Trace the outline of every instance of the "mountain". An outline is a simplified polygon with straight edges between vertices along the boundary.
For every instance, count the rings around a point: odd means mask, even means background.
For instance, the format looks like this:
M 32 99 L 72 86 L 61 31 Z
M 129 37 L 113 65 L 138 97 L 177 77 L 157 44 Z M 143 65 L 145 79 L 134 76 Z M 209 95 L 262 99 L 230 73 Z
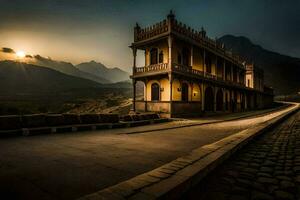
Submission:
M 32 64 L 47 67 L 66 74 L 83 78 L 95 81 L 99 83 L 109 83 L 113 82 L 107 79 L 103 77 L 100 77 L 94 74 L 92 74 L 82 71 L 77 68 L 72 64 L 67 62 L 52 60 L 53 59 L 43 57 L 39 55 L 37 55 L 28 63 Z
M 76 66 L 79 70 L 95 75 L 99 77 L 105 78 L 111 81 L 112 82 L 119 82 L 129 80 L 129 74 L 126 72 L 118 68 L 108 68 L 101 63 L 98 63 L 94 61 L 90 61 L 92 62 L 86 62 L 79 64 Z
M 19 93 L 24 94 L 30 94 L 34 93 L 38 94 L 42 93 L 49 94 L 59 92 L 64 92 L 70 90 L 76 89 L 95 88 L 99 88 L 103 87 L 103 85 L 93 81 L 81 78 L 68 75 L 65 74 L 46 67 L 42 67 L 30 64 L 22 63 L 11 61 L 0 61 L 0 91 L 1 95 L 8 94 L 14 95 Z
M 231 35 L 226 35 L 218 39 L 218 41 L 225 44 L 226 49 L 231 49 L 234 53 L 238 54 L 245 59 L 248 63 L 254 63 L 264 70 L 265 84 L 274 88 L 276 94 L 289 94 L 298 92 L 300 89 L 300 77 L 299 79 L 300 71 L 300 59 L 284 55 L 274 52 L 265 49 L 258 45 L 252 43 L 248 38 L 240 36 L 239 37 Z

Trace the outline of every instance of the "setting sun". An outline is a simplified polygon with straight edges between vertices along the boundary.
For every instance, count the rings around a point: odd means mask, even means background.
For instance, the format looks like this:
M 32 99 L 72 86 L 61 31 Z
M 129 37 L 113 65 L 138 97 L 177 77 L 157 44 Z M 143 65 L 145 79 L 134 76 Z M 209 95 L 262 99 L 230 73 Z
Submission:
M 23 51 L 17 51 L 16 54 L 18 58 L 24 58 L 25 56 L 25 52 Z

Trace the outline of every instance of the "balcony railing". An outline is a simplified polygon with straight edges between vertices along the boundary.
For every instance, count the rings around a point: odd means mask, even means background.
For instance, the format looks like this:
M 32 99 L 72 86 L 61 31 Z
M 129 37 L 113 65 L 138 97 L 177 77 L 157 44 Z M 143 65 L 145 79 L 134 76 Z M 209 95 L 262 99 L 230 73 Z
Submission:
M 137 66 L 136 71 L 135 73 L 153 72 L 155 72 L 164 71 L 168 69 L 168 63 L 157 63 L 159 64 L 155 64 L 143 67 L 138 67 Z
M 228 80 L 223 80 L 223 77 L 219 77 L 213 74 L 194 69 L 190 66 L 187 66 L 179 64 L 173 63 L 172 66 L 171 70 L 174 72 L 184 73 L 185 74 L 190 75 L 194 75 L 208 79 L 212 80 L 216 80 L 228 83 L 232 85 L 239 86 L 244 86 L 246 85 L 242 82 L 235 82 Z M 148 75 L 148 73 L 152 73 L 155 72 L 159 73 L 162 72 L 166 72 L 169 70 L 169 66 L 168 63 L 158 63 L 160 64 L 148 65 L 150 66 L 140 67 L 136 68 L 134 75 L 141 75 L 143 74 Z

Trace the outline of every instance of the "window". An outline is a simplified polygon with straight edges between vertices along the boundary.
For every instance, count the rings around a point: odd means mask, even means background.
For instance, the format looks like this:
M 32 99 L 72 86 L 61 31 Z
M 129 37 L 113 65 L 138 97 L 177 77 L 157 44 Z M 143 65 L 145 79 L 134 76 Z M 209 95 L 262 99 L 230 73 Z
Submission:
M 178 52 L 177 58 L 177 62 L 178 64 L 182 64 L 182 57 L 180 52 Z
M 159 63 L 163 63 L 163 58 L 164 60 L 163 56 L 163 54 L 162 50 L 159 54 Z
M 159 84 L 155 83 L 154 82 L 151 86 L 151 100 L 154 101 L 159 101 L 159 99 L 160 93 L 159 95 L 160 91 Z
M 182 64 L 186 66 L 189 66 L 189 49 L 185 48 L 184 48 L 182 52 L 182 62 L 183 60 Z
M 210 58 L 208 57 L 205 59 L 206 63 L 206 71 L 207 73 L 211 73 L 211 65 L 212 63 Z
M 157 64 L 158 60 L 158 52 L 157 48 L 152 48 L 150 51 L 150 65 Z

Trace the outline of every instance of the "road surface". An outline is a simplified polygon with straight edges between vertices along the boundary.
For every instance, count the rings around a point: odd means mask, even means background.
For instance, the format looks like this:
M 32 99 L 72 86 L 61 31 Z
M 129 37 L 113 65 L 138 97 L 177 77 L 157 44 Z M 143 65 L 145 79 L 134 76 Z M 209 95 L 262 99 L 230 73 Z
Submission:
M 138 127 L 127 129 L 109 130 L 64 134 L 43 135 L 39 136 L 9 138 L 0 140 L 0 196 L 6 195 L 11 199 L 73 199 L 102 189 L 133 177 L 137 175 L 153 169 L 184 155 L 194 149 L 206 144 L 212 143 L 237 132 L 248 128 L 262 122 L 270 119 L 282 111 L 270 114 L 225 122 L 220 122 L 213 124 L 202 125 L 148 132 L 143 132 L 143 127 Z M 151 125 L 152 128 L 163 127 L 168 127 L 168 124 L 160 125 Z M 123 134 L 129 131 L 140 131 L 140 133 L 132 134 Z M 169 126 L 182 122 L 171 122 Z

